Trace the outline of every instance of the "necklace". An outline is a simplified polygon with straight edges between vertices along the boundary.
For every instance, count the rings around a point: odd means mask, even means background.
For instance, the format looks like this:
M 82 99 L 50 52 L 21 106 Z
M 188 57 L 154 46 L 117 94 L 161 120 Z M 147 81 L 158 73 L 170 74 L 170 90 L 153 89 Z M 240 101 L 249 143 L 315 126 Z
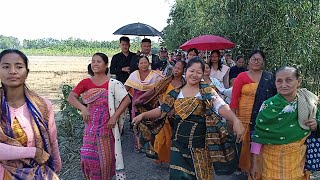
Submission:
M 14 102 L 7 102 L 8 105 L 13 108 L 18 108 L 25 104 L 25 100 L 23 100 L 25 99 Z

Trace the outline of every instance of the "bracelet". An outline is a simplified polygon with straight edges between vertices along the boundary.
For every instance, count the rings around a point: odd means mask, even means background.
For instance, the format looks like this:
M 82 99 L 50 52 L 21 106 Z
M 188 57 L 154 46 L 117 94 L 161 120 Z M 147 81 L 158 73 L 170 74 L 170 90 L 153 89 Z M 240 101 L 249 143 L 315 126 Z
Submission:
M 40 149 L 41 149 L 41 153 L 40 157 L 34 158 L 37 159 L 38 159 L 38 160 L 42 158 L 43 154 L 43 150 L 44 151 L 42 148 L 39 148 Z M 38 148 L 37 146 L 37 150 Z

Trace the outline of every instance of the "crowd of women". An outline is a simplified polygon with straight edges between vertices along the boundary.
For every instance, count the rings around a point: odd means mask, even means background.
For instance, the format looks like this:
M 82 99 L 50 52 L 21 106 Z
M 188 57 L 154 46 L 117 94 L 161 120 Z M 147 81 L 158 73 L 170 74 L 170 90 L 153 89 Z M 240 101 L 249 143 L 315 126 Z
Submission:
M 126 179 L 121 144 L 121 136 L 128 106 L 132 105 L 131 116 L 135 134 L 132 140 L 135 153 L 144 153 L 149 157 L 155 159 L 155 163 L 168 163 L 171 180 L 185 179 L 212 180 L 215 174 L 230 174 L 236 171 L 246 173 L 249 179 L 283 180 L 288 179 L 310 179 L 310 170 L 316 170 L 319 165 L 318 153 L 312 150 L 320 145 L 309 146 L 310 142 L 316 144 L 320 115 L 317 109 L 318 97 L 309 91 L 300 87 L 301 79 L 298 69 L 289 66 L 281 67 L 273 74 L 264 70 L 266 58 L 262 50 L 254 50 L 248 57 L 246 70 L 243 56 L 237 56 L 233 69 L 229 59 L 224 62 L 219 50 L 213 50 L 207 60 L 200 58 L 197 49 L 192 48 L 188 51 L 187 60 L 175 60 L 171 74 L 167 77 L 160 71 L 151 69 L 148 56 L 141 54 L 137 59 L 138 69 L 132 72 L 124 84 L 108 76 L 108 57 L 102 53 L 95 53 L 92 57 L 88 72 L 91 76 L 79 82 L 69 95 L 68 102 L 80 111 L 85 123 L 83 134 L 83 144 L 80 150 L 81 166 L 85 179 Z M 26 80 L 28 73 L 28 59 L 25 54 L 18 50 L 7 49 L 0 53 L 1 104 L 0 141 L 0 179 L 59 179 L 57 175 L 62 166 L 57 139 L 57 132 L 51 103 L 26 87 Z

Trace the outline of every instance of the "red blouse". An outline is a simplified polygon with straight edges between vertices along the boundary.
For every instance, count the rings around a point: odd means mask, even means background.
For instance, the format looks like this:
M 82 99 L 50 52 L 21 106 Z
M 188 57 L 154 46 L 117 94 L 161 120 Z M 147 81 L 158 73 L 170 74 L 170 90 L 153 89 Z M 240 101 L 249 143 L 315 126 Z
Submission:
M 108 89 L 108 84 L 109 84 L 108 82 L 110 81 L 107 81 L 103 84 L 99 86 L 98 86 L 95 84 L 93 82 L 91 78 L 87 78 L 85 79 L 84 79 L 77 84 L 77 85 L 72 91 L 78 95 L 79 96 L 84 92 L 90 89 L 95 88 L 104 88 Z
M 236 78 L 233 85 L 232 96 L 230 106 L 231 108 L 238 109 L 239 105 L 239 101 L 241 94 L 241 92 L 243 85 L 253 83 L 257 83 L 251 79 L 247 73 L 248 72 L 241 72 Z

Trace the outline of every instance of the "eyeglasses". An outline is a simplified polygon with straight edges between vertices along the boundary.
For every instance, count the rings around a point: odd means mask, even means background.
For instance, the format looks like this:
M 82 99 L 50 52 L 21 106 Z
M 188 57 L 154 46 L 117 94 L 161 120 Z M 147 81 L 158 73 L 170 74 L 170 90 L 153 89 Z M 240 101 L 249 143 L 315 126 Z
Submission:
M 250 61 L 253 62 L 258 62 L 259 63 L 263 62 L 263 59 L 255 58 L 251 58 Z

